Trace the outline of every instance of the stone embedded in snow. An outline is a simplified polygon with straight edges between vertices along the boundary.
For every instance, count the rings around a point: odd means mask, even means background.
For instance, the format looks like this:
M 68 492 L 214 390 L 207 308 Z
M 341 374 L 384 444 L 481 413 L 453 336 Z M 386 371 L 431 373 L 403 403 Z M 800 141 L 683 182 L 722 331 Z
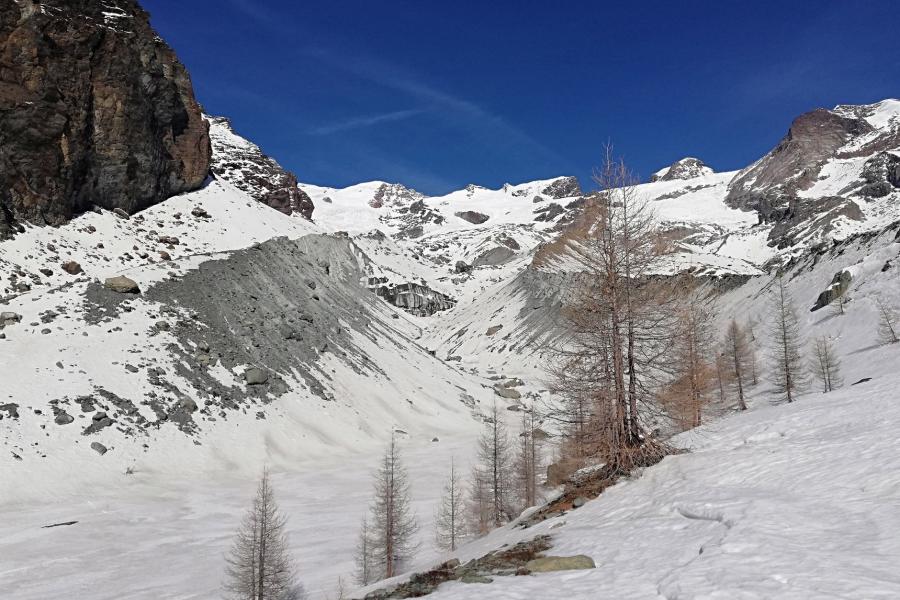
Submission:
M 548 556 L 534 559 L 525 564 L 525 568 L 534 573 L 570 570 L 592 569 L 596 567 L 593 559 L 585 555 L 575 555 L 566 557 Z
M 572 504 L 573 508 L 579 508 L 585 505 L 587 501 L 588 500 L 584 497 L 578 497 L 573 500 Z
M 489 216 L 479 212 L 469 210 L 471 211 L 465 211 L 453 213 L 458 217 L 470 223 L 475 224 L 482 224 L 489 220 Z
M 268 372 L 266 370 L 256 367 L 249 367 L 244 373 L 244 378 L 248 386 L 249 385 L 259 385 L 267 383 L 269 376 Z
M 521 398 L 521 394 L 516 389 L 504 387 L 502 384 L 497 384 L 494 386 L 494 390 L 497 395 L 503 398 L 517 400 Z
M 118 293 L 131 294 L 140 294 L 140 289 L 137 283 L 133 280 L 124 276 L 116 276 L 105 280 L 104 287 Z
M 119 217 L 125 220 L 129 220 L 131 217 L 128 212 L 127 213 L 124 209 L 117 207 L 113 209 L 114 214 Z
M 73 417 L 64 411 L 60 411 L 55 418 L 55 423 L 59 425 L 66 425 L 71 423 L 74 421 L 74 417 Z
M 499 266 L 511 260 L 516 254 L 506 246 L 498 246 L 480 254 L 473 262 L 473 267 L 484 266 Z
M 472 266 L 461 260 L 456 262 L 454 269 L 454 272 L 458 274 L 471 272 Z
M 7 326 L 18 323 L 22 320 L 22 315 L 14 312 L 7 311 L 0 313 L 0 330 Z
M 64 271 L 72 275 L 76 275 L 82 273 L 83 269 L 79 263 L 75 261 L 67 261 L 62 264 L 61 267 Z
M 498 332 L 503 328 L 502 324 L 498 325 L 495 325 L 491 326 L 487 329 L 486 334 L 488 336 L 492 336 Z
M 102 456 L 107 452 L 107 448 L 102 444 L 98 442 L 94 442 L 90 444 L 91 449 L 92 449 Z

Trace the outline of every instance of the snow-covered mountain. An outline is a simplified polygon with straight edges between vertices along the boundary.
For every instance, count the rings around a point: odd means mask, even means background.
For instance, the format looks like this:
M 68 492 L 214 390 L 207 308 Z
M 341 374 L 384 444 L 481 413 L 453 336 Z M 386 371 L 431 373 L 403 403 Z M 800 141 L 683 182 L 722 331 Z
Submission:
M 453 457 L 468 466 L 484 410 L 498 400 L 513 418 L 524 405 L 554 401 L 547 379 L 546 343 L 560 334 L 560 311 L 580 269 L 571 252 L 590 224 L 593 195 L 568 176 L 489 188 L 472 185 L 442 196 L 427 196 L 399 183 L 367 182 L 340 189 L 302 183 L 220 117 L 201 116 L 182 66 L 155 35 L 135 2 L 120 0 L 71 26 L 88 32 L 110 28 L 107 53 L 133 45 L 153 57 L 147 68 L 130 49 L 119 58 L 90 56 L 139 78 L 143 67 L 170 84 L 161 121 L 113 131 L 115 149 L 170 146 L 172 160 L 145 164 L 166 189 L 120 177 L 125 158 L 116 153 L 83 168 L 116 175 L 98 181 L 101 201 L 92 206 L 68 166 L 39 160 L 49 146 L 26 146 L 3 174 L 28 172 L 0 192 L 0 508 L 17 516 L 0 522 L 0 589 L 18 599 L 72 596 L 87 598 L 217 597 L 226 540 L 249 481 L 267 464 L 297 517 L 294 542 L 307 588 L 316 599 L 332 593 L 337 576 L 348 574 L 357 521 L 364 511 L 371 460 L 389 435 L 399 436 L 408 453 L 425 537 L 445 464 Z M 738 597 L 815 597 L 838 590 L 846 597 L 895 597 L 900 586 L 889 568 L 900 556 L 886 534 L 897 520 L 878 499 L 898 497 L 889 396 L 897 384 L 897 350 L 874 345 L 875 298 L 900 298 L 900 100 L 819 110 L 797 117 L 786 137 L 761 159 L 739 171 L 718 173 L 696 157 L 679 160 L 636 187 L 657 213 L 660 235 L 674 248 L 659 276 L 690 273 L 717 296 L 719 327 L 733 315 L 762 324 L 772 275 L 782 269 L 798 302 L 810 309 L 837 276 L 851 298 L 844 317 L 804 311 L 804 332 L 834 338 L 852 386 L 823 400 L 813 396 L 794 407 L 771 407 L 760 390 L 749 413 L 716 422 L 676 441 L 692 450 L 615 487 L 582 509 L 547 521 L 533 529 L 506 528 L 462 550 L 460 558 L 475 557 L 542 532 L 551 534 L 555 551 L 589 554 L 616 572 L 508 579 L 483 591 L 455 582 L 436 592 L 443 597 L 582 597 L 607 589 L 614 597 Z M 1 35 L 36 44 L 64 3 L 20 2 L 6 9 Z M 44 109 L 20 94 L 14 105 L 37 135 L 57 140 Z M 803 562 L 810 553 L 823 565 L 837 539 L 869 563 L 830 565 L 826 573 Z M 82 117 L 82 99 L 63 94 L 70 123 Z M 862 479 L 854 479 L 846 456 L 870 459 Z M 415 567 L 427 568 L 442 556 L 424 549 Z M 39 203 L 29 203 L 29 177 L 41 180 Z M 76 53 L 85 50 L 62 29 L 58 40 Z M 179 139 L 166 128 L 183 120 L 191 125 Z M 123 18 L 135 19 L 135 31 L 114 27 Z M 874 412 L 881 420 L 867 428 L 862 418 Z M 23 209 L 45 204 L 44 218 Z M 836 531 L 835 537 L 815 534 L 818 525 Z M 858 587 L 840 587 L 854 576 L 864 581 Z M 748 566 L 749 551 L 767 560 Z M 93 543 L 88 530 L 114 543 Z M 841 429 L 841 443 L 822 446 Z M 42 576 L 48 563 L 60 577 Z M 71 527 L 39 528 L 76 521 Z

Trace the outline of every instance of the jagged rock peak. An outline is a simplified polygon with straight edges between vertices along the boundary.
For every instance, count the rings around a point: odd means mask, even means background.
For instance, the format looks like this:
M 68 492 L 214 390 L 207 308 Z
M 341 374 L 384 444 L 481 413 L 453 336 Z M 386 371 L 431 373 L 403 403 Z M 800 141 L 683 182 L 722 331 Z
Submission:
M 427 197 L 423 194 L 419 193 L 415 189 L 409 188 L 399 183 L 382 183 L 378 188 L 369 203 L 374 208 L 380 208 L 386 205 L 399 206 L 406 206 Z
M 242 137 L 235 132 L 229 119 L 223 117 L 205 116 L 210 125 L 210 136 L 212 143 L 212 162 L 211 169 L 214 175 L 228 182 L 258 201 L 286 214 L 297 213 L 310 220 L 314 207 L 310 197 L 298 187 L 297 179 L 293 173 L 284 169 L 278 162 L 264 153 L 257 145 Z
M 208 173 L 210 157 L 209 135 L 186 70 L 149 24 L 149 17 L 134 0 L 21 0 L 0 2 L 0 54 L 4 55 L 0 110 L 0 236 L 10 233 L 17 220 L 58 225 L 95 205 L 131 213 L 161 201 L 173 195 L 201 187 Z
M 687 180 L 709 175 L 714 173 L 713 169 L 708 166 L 699 159 L 692 157 L 685 157 L 658 171 L 650 177 L 650 182 L 662 181 Z

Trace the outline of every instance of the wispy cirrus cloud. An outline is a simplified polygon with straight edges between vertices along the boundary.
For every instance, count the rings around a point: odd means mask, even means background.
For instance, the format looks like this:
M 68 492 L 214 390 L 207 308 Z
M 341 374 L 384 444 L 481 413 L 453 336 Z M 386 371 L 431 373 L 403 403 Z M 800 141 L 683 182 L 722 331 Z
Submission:
M 311 135 L 328 135 L 341 132 L 375 126 L 380 124 L 400 121 L 412 118 L 429 111 L 425 108 L 416 108 L 389 112 L 372 115 L 353 117 L 312 128 L 308 133 Z
M 472 136 L 487 146 L 520 152 L 524 151 L 545 161 L 570 168 L 570 161 L 501 116 L 470 100 L 445 91 L 427 82 L 422 78 L 391 63 L 365 56 L 352 56 L 318 47 L 305 53 L 328 65 L 380 86 L 407 94 L 418 102 L 430 106 L 433 112 L 447 119 L 453 119 Z

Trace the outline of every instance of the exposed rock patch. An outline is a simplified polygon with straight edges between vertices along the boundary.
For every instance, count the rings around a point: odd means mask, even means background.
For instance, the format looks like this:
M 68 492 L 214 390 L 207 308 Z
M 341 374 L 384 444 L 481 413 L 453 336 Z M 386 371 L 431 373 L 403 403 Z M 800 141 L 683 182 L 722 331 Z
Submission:
M 0 235 L 12 233 L 14 219 L 57 225 L 95 206 L 132 213 L 181 192 L 200 188 L 208 173 L 210 157 L 208 130 L 195 99 L 188 74 L 175 55 L 150 26 L 148 14 L 133 0 L 46 0 L 39 3 L 30 0 L 0 4 L 0 53 L 4 69 L 0 96 Z

